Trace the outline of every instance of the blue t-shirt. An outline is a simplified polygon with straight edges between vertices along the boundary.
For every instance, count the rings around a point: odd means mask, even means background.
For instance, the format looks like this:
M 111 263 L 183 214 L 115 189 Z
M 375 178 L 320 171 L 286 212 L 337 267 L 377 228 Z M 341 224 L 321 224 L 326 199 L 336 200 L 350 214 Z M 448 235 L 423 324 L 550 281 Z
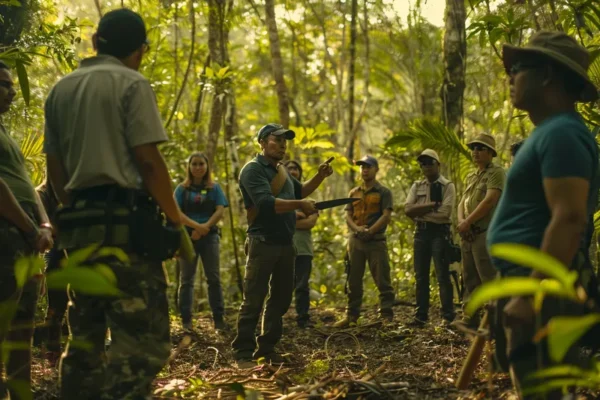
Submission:
M 543 186 L 543 178 L 580 177 L 590 181 L 590 191 L 588 197 L 588 214 L 592 215 L 596 207 L 599 186 L 598 177 L 598 147 L 592 134 L 578 114 L 573 112 L 559 114 L 544 121 L 534 129 L 517 154 L 513 163 L 508 172 L 506 186 L 488 231 L 487 242 L 488 246 L 499 243 L 518 243 L 540 248 L 546 228 L 551 218 L 550 210 L 547 204 Z M 503 260 L 494 259 L 494 266 L 502 272 L 515 266 Z M 584 234 L 582 245 L 587 241 Z
M 188 189 L 181 185 L 177 186 L 174 193 L 175 198 L 179 206 L 186 216 L 199 223 L 203 223 L 207 222 L 216 210 L 216 206 L 221 206 L 228 207 L 228 202 L 219 184 L 213 183 L 212 188 L 205 188 L 204 185 L 190 185 Z

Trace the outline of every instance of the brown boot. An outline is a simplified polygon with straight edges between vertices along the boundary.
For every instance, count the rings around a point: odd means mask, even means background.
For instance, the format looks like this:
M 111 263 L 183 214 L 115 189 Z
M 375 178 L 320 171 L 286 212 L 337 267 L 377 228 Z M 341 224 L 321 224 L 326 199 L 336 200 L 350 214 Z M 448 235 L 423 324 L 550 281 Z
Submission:
M 351 316 L 349 315 L 345 318 L 337 322 L 332 326 L 335 328 L 345 328 L 349 327 L 353 325 L 357 325 L 358 317 L 359 316 Z

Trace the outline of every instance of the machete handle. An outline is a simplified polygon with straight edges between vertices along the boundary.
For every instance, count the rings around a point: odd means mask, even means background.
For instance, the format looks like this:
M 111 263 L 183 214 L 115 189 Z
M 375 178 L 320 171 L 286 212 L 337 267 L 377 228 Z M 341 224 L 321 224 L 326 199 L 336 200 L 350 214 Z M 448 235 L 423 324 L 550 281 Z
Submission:
M 460 371 L 460 373 L 456 383 L 456 389 L 463 390 L 467 389 L 472 379 L 474 373 L 480 361 L 487 338 L 479 335 L 474 338 L 464 363 Z M 480 329 L 484 329 L 488 327 L 489 323 L 489 312 L 486 310 L 478 328 Z
M 325 161 L 325 164 L 329 164 L 336 158 L 332 156 L 333 157 L 331 157 Z

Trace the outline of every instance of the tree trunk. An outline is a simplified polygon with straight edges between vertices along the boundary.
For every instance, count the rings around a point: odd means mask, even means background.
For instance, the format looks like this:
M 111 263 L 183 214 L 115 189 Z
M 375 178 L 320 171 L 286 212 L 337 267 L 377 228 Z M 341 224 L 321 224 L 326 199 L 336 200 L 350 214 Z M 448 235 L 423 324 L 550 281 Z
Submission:
M 289 105 L 288 90 L 284 78 L 283 63 L 281 53 L 279 37 L 275 16 L 274 4 L 274 0 L 265 0 L 265 7 L 266 15 L 265 22 L 268 30 L 270 47 L 272 70 L 276 86 L 276 90 L 278 98 L 279 122 L 285 127 L 289 127 Z
M 356 140 L 356 133 L 354 129 L 355 87 L 355 74 L 356 52 L 357 28 L 357 21 L 358 7 L 357 0 L 352 0 L 351 7 L 350 41 L 349 48 L 350 57 L 349 62 L 348 85 L 348 119 L 347 134 L 349 139 L 347 153 L 348 160 L 352 161 L 354 157 L 355 144 Z M 349 175 L 349 180 L 351 184 L 354 182 L 355 177 L 354 170 L 351 168 Z
M 209 28 L 208 43 L 211 65 L 215 73 L 221 68 L 228 64 L 227 44 L 229 31 L 225 24 L 226 10 L 226 0 L 208 0 L 209 12 L 208 22 Z M 209 165 L 216 169 L 214 161 L 219 139 L 219 135 L 222 124 L 223 116 L 226 111 L 225 91 L 227 87 L 226 82 L 215 77 L 214 80 L 214 88 L 205 153 L 207 157 Z
M 460 0 L 446 0 L 444 44 L 443 55 L 445 72 L 441 93 L 443 105 L 443 120 L 446 125 L 455 131 L 460 139 L 464 135 L 462 122 L 463 118 L 463 104 L 465 84 L 466 56 L 466 35 L 465 31 L 466 11 L 464 1 Z

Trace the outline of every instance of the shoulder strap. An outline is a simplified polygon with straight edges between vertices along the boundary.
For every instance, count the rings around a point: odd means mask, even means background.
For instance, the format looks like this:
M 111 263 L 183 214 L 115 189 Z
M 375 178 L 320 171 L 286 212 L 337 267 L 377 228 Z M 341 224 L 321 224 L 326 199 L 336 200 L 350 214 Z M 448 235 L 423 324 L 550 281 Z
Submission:
M 276 197 L 281 191 L 286 182 L 288 177 L 288 173 L 286 168 L 280 167 L 276 176 L 271 180 L 270 185 L 272 194 Z M 258 215 L 258 210 L 255 205 L 245 210 L 247 211 L 247 215 L 248 225 L 252 224 Z

